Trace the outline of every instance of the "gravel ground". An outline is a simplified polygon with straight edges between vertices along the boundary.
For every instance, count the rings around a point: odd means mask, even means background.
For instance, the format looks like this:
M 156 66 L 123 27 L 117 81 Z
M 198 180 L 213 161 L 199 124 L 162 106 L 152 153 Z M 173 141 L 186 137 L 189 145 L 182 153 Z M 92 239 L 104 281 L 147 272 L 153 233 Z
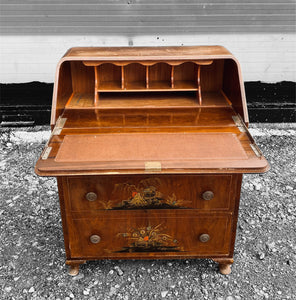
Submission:
M 296 299 L 296 234 L 296 204 L 296 160 L 295 156 L 296 138 L 296 124 L 257 124 L 250 127 L 256 141 L 271 164 L 271 170 L 265 174 L 245 175 L 242 188 L 240 212 L 232 273 L 228 276 L 219 275 L 217 264 L 209 260 L 198 260 L 106 261 L 89 262 L 82 266 L 78 277 L 70 277 L 64 264 L 65 257 L 56 183 L 55 178 L 42 178 L 34 175 L 34 166 L 49 135 L 49 127 L 19 128 L 2 128 L 1 139 L 1 159 L 0 166 L 2 182 L 1 186 L 0 217 L 1 252 L 0 259 L 0 299 L 7 299 L 221 299 Z

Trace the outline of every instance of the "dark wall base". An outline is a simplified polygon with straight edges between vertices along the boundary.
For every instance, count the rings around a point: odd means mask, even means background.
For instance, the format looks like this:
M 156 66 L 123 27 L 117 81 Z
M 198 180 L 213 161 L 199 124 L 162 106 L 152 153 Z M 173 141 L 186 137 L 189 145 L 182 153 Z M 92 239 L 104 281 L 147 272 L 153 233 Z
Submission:
M 278 122 L 296 122 L 296 83 L 284 81 L 279 83 L 271 84 L 259 82 L 245 82 L 245 88 L 250 122 L 269 122 L 273 123 Z
M 50 121 L 50 114 L 53 84 L 42 83 L 38 82 L 32 82 L 21 84 L 0 84 L 0 106 L 1 126 L 21 126 L 48 125 Z M 296 122 L 296 83 L 292 82 L 282 82 L 273 84 L 269 84 L 260 82 L 246 82 L 245 86 L 250 122 Z

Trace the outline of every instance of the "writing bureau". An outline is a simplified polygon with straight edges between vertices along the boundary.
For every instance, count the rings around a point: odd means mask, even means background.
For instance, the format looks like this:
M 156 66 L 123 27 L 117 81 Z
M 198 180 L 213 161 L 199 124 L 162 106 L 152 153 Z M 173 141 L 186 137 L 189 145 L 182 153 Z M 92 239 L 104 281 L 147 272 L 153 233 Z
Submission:
M 36 165 L 36 173 L 41 176 L 53 176 L 57 178 L 66 254 L 66 264 L 70 265 L 70 274 L 77 275 L 80 264 L 88 260 L 105 259 L 147 259 L 210 258 L 219 263 L 220 273 L 229 274 L 233 256 L 242 178 L 242 173 L 259 173 L 267 171 L 269 166 L 247 129 L 248 115 L 240 67 L 234 56 L 221 46 L 197 47 L 163 47 L 71 48 L 59 62 L 55 79 L 51 119 L 52 133 Z

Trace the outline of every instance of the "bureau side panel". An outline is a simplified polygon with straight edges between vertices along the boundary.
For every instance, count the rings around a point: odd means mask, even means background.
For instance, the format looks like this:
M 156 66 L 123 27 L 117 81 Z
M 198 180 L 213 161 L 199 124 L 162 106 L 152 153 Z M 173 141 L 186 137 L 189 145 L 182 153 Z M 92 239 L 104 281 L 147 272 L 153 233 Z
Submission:
M 234 197 L 233 195 L 234 207 L 233 211 L 232 220 L 231 239 L 230 252 L 230 256 L 233 257 L 234 250 L 235 244 L 236 234 L 238 218 L 239 209 L 240 197 L 241 191 L 241 187 L 243 175 L 241 174 L 235 174 L 234 176 L 233 174 L 233 179 Z
M 68 218 L 66 214 L 66 209 L 67 203 L 64 201 L 68 201 L 67 190 L 68 192 L 67 186 L 67 182 L 65 177 L 57 177 L 58 191 L 59 194 L 60 210 L 62 222 L 65 249 L 66 255 L 67 260 L 71 257 L 70 253 L 69 242 L 68 223 Z

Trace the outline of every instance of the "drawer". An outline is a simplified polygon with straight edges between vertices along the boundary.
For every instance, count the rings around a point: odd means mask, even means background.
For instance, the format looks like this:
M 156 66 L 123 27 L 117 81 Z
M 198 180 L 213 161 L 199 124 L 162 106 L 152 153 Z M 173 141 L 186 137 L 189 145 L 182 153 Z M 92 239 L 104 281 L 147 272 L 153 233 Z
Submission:
M 154 210 L 143 212 L 128 211 L 122 212 L 110 212 L 100 213 L 100 216 L 95 218 L 73 219 L 69 228 L 69 241 L 71 252 L 71 258 L 77 258 L 81 257 L 90 258 L 145 258 L 161 256 L 182 257 L 187 257 L 225 255 L 229 255 L 231 223 L 231 215 L 226 214 L 214 215 L 193 213 L 194 211 L 164 211 L 161 212 Z
M 183 209 L 222 210 L 228 210 L 231 204 L 232 190 L 232 175 L 170 175 L 146 176 L 98 176 L 68 177 L 67 182 L 68 202 L 66 206 L 66 210 L 77 211 L 104 210 L 124 210 L 147 209 Z

